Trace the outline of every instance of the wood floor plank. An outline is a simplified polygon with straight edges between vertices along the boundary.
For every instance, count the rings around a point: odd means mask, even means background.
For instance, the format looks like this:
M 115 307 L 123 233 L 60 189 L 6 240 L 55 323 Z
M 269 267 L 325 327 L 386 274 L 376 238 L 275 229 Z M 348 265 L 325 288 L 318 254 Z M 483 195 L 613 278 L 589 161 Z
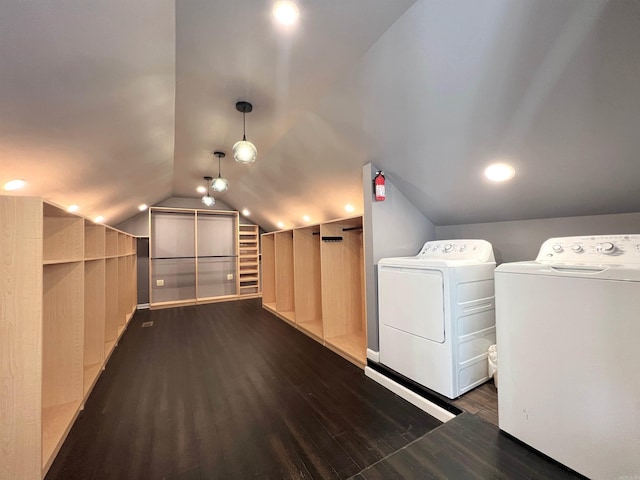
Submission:
M 348 478 L 441 424 L 366 377 L 361 370 L 261 308 L 260 299 L 248 300 L 136 313 L 49 472 L 46 480 L 69 479 L 142 479 L 317 478 Z M 142 321 L 153 321 L 153 327 L 141 328 Z

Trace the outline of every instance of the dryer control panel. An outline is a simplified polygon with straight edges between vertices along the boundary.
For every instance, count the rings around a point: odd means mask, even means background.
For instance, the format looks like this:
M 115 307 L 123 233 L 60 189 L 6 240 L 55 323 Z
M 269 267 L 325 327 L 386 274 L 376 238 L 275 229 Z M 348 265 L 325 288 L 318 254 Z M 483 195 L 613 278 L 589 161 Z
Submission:
M 606 235 L 551 238 L 543 243 L 536 260 L 541 263 L 564 264 L 595 264 L 640 265 L 640 234 L 633 235 Z
M 423 246 L 416 258 L 425 259 L 468 260 L 476 260 L 479 262 L 495 262 L 492 246 L 488 241 L 477 239 L 457 239 L 453 240 L 427 241 Z

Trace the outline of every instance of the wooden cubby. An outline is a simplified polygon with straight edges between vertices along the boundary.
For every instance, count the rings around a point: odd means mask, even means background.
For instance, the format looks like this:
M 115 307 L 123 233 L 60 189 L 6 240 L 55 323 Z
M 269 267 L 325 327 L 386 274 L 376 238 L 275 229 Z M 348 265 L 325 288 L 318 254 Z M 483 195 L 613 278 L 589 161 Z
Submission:
M 263 306 L 275 312 L 276 308 L 275 272 L 275 234 L 271 233 L 263 234 L 261 238 L 262 256 L 262 298 Z
M 117 239 L 118 245 L 118 254 L 119 256 L 123 256 L 127 254 L 128 246 L 127 247 L 128 242 L 127 235 L 124 234 L 119 232 L 118 235 L 118 241 Z
M 84 394 L 88 393 L 97 379 L 102 368 L 105 357 L 105 337 L 106 301 L 105 289 L 106 283 L 105 259 L 85 261 L 84 268 L 84 387 Z
M 118 258 L 107 258 L 105 264 L 105 277 L 106 281 L 105 290 L 105 357 L 109 356 L 115 346 L 118 336 L 118 283 L 119 279 L 118 274 Z
M 313 226 L 296 229 L 293 232 L 295 301 L 296 321 L 299 327 L 314 338 L 322 342 L 323 334 L 321 282 L 321 268 L 320 253 L 321 249 L 320 226 Z
M 83 356 L 84 330 L 84 274 L 83 261 L 48 265 L 43 266 L 43 311 L 42 374 L 42 456 L 44 468 L 63 442 L 79 410 L 84 398 L 84 379 Z
M 321 239 L 332 238 L 343 238 L 339 241 L 321 241 L 321 278 L 323 323 L 325 344 L 339 353 L 344 354 L 355 363 L 366 365 L 366 323 L 364 301 L 364 265 L 362 227 L 362 218 L 357 218 L 323 224 L 320 228 Z
M 239 253 L 238 264 L 238 292 L 242 297 L 255 296 L 260 293 L 260 274 L 259 251 L 259 237 L 257 225 L 245 225 L 238 225 L 238 249 Z
M 106 244 L 105 242 L 106 256 L 109 257 L 114 257 L 118 255 L 118 232 L 112 229 L 108 228 L 106 230 Z
M 276 311 L 288 321 L 295 324 L 295 310 L 293 264 L 293 232 L 289 230 L 275 233 L 275 253 L 276 259 L 275 268 L 276 306 Z
M 363 368 L 366 364 L 366 319 L 365 315 L 363 238 L 362 233 L 362 216 L 357 216 L 316 225 L 262 235 L 263 306 L 343 357 Z
M 83 260 L 84 242 L 84 222 L 83 218 L 73 215 L 62 209 L 47 203 L 43 203 L 43 264 L 59 263 L 63 263 L 71 261 Z
M 84 259 L 87 260 L 104 258 L 106 253 L 106 230 L 104 226 L 95 224 L 85 219 L 84 233 L 85 237 Z
M 130 244 L 133 237 L 101 225 L 37 198 L 0 196 L 0 258 L 11 260 L 2 263 L 0 279 L 0 350 L 11 362 L 0 362 L 2 420 L 0 424 L 0 477 L 10 480 L 43 478 L 65 439 L 104 366 L 113 345 L 117 342 L 117 329 L 112 331 L 111 320 L 116 327 L 117 313 L 110 310 L 112 305 L 117 306 L 121 294 L 127 299 L 125 322 L 133 315 L 136 303 L 135 280 L 135 252 L 124 258 L 124 278 L 119 278 L 117 251 L 119 234 L 125 239 L 124 245 Z

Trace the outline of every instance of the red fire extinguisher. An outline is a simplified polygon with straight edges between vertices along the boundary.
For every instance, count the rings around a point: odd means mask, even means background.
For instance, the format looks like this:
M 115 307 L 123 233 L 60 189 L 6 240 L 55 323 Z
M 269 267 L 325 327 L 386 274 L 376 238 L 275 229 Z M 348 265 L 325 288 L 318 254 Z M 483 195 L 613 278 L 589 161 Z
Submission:
M 378 171 L 373 181 L 375 190 L 375 201 L 384 201 L 386 197 L 385 188 L 385 177 L 383 171 Z

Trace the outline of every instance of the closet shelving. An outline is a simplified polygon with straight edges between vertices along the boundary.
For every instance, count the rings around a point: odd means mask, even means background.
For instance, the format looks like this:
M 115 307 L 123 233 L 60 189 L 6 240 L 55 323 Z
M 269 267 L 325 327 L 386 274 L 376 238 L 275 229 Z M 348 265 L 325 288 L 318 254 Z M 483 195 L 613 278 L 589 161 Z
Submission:
M 150 307 L 154 309 L 240 299 L 261 296 L 258 226 L 239 224 L 239 215 L 236 211 L 157 207 L 149 208 L 150 233 Z
M 366 366 L 366 319 L 365 315 L 363 238 L 362 233 L 362 216 L 356 216 L 315 225 L 270 233 L 262 235 L 263 307 L 270 311 L 350 361 L 362 367 Z
M 239 295 L 243 297 L 256 296 L 260 293 L 260 274 L 259 251 L 259 234 L 257 225 L 241 224 L 238 227 L 238 250 L 239 254 L 238 261 L 238 289 Z
M 117 330 L 112 332 L 109 322 L 126 325 L 136 309 L 135 250 L 129 247 L 118 253 L 119 236 L 125 246 L 133 246 L 133 237 L 66 211 L 39 198 L 0 196 L 0 258 L 7 259 L 0 264 L 0 332 L 0 351 L 5 352 L 12 362 L 0 364 L 2 420 L 0 424 L 0 436 L 4 445 L 0 450 L 0 477 L 10 479 L 36 478 L 44 477 L 105 364 L 111 349 L 117 341 Z M 113 267 L 123 261 L 126 281 L 113 274 Z M 110 305 L 121 305 L 122 311 L 110 312 Z

